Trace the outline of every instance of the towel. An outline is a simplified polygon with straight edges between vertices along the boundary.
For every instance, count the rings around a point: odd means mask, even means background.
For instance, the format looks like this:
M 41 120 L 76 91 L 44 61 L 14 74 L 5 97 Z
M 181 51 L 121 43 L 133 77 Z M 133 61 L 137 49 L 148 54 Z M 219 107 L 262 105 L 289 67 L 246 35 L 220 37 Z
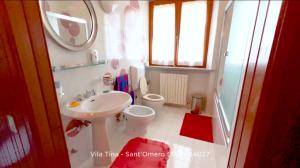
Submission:
M 122 75 L 116 78 L 116 82 L 114 88 L 114 90 L 121 91 L 129 93 L 132 98 L 132 103 L 130 104 L 134 104 L 135 94 L 133 90 L 131 89 L 130 93 L 129 91 L 128 78 L 128 74 L 124 74 L 126 75 Z
M 119 76 L 116 78 L 115 89 L 116 90 L 126 92 L 130 91 L 129 90 L 128 83 L 128 74 L 123 75 Z

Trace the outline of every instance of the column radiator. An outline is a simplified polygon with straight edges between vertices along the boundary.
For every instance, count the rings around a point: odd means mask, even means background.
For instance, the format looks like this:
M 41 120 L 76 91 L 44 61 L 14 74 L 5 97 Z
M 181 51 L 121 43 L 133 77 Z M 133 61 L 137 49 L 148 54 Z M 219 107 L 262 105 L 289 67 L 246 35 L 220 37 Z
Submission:
M 188 79 L 188 75 L 181 74 L 177 74 L 161 73 L 160 76 L 160 93 L 165 99 L 165 103 L 175 104 L 180 105 L 186 105 L 187 101 L 187 89 Z

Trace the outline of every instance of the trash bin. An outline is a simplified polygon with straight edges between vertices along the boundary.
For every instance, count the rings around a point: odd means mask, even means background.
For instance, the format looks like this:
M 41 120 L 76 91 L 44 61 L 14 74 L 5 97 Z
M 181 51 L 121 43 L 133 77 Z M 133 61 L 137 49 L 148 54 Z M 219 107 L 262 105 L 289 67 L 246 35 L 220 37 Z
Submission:
M 192 95 L 191 111 L 191 113 L 196 114 L 197 114 L 201 113 L 205 111 L 206 100 L 205 96 L 203 96 L 199 94 L 196 94 Z

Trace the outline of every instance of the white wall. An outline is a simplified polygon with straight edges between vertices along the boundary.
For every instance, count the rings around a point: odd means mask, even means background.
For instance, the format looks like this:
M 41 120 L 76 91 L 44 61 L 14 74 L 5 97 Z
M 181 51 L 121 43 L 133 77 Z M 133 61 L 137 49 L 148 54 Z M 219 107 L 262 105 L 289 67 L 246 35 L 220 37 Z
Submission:
M 129 73 L 129 66 L 132 65 L 143 66 L 148 57 L 148 1 L 142 1 L 138 2 L 140 7 L 139 10 L 129 11 L 125 12 L 124 8 L 120 8 L 113 14 L 105 14 L 100 7 L 99 1 L 91 1 L 96 12 L 98 24 L 98 32 L 95 42 L 91 48 L 81 51 L 75 52 L 64 49 L 60 46 L 46 33 L 46 38 L 50 59 L 52 65 L 77 64 L 79 63 L 84 64 L 90 62 L 90 51 L 94 49 L 98 50 L 100 56 L 108 57 L 109 61 L 108 65 L 99 65 L 91 67 L 82 68 L 63 71 L 53 73 L 55 81 L 60 81 L 63 88 L 64 96 L 58 99 L 61 107 L 61 111 L 64 110 L 65 103 L 73 98 L 78 94 L 82 94 L 89 89 L 97 89 L 98 92 L 112 88 L 110 87 L 104 86 L 103 81 L 99 79 L 104 73 L 109 72 L 115 77 L 119 75 L 121 70 L 124 69 Z M 90 151 L 92 151 L 91 129 L 89 128 L 84 128 L 74 137 L 65 136 L 69 152 L 72 167 L 78 167 L 90 158 Z M 111 67 L 110 60 L 113 58 L 118 58 L 120 63 L 120 67 L 116 70 Z M 63 127 L 65 128 L 71 119 L 66 117 L 62 116 Z M 138 52 L 129 52 L 135 44 L 138 46 L 143 46 L 138 48 Z M 78 153 L 70 154 L 70 149 L 76 149 Z M 131 28 L 139 29 L 139 32 L 131 31 Z M 127 46 L 127 41 L 130 40 L 130 46 Z

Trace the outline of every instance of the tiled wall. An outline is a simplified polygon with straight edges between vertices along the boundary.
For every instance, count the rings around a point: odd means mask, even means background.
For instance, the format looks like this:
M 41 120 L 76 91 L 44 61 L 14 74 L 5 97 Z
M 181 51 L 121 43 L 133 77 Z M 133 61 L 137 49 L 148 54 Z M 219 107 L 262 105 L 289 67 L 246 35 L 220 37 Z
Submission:
M 144 67 L 144 63 L 147 62 L 148 54 L 148 1 L 138 1 L 134 9 L 129 6 L 118 8 L 114 13 L 108 14 L 104 13 L 100 7 L 99 1 L 92 1 L 97 17 L 98 25 L 98 32 L 94 45 L 88 49 L 77 52 L 67 50 L 61 47 L 46 33 L 46 38 L 51 62 L 52 66 L 59 65 L 81 63 L 85 64 L 90 62 L 90 52 L 95 49 L 98 50 L 99 55 L 108 59 L 108 64 L 55 72 L 53 73 L 55 81 L 60 81 L 63 88 L 64 96 L 58 99 L 62 110 L 64 110 L 65 103 L 73 98 L 78 94 L 82 94 L 89 89 L 97 89 L 98 92 L 111 88 L 103 84 L 102 78 L 105 73 L 109 72 L 114 77 L 118 76 L 124 69 L 127 73 L 130 65 L 134 65 Z M 72 167 L 78 167 L 88 160 L 92 149 L 91 128 L 87 127 L 82 129 L 75 137 L 66 137 L 67 144 L 69 151 L 74 148 L 77 152 L 73 154 L 70 154 L 70 158 Z M 64 130 L 71 119 L 66 117 L 62 116 L 62 119 Z M 113 59 L 119 61 L 119 66 L 117 69 L 113 69 L 111 65 Z

